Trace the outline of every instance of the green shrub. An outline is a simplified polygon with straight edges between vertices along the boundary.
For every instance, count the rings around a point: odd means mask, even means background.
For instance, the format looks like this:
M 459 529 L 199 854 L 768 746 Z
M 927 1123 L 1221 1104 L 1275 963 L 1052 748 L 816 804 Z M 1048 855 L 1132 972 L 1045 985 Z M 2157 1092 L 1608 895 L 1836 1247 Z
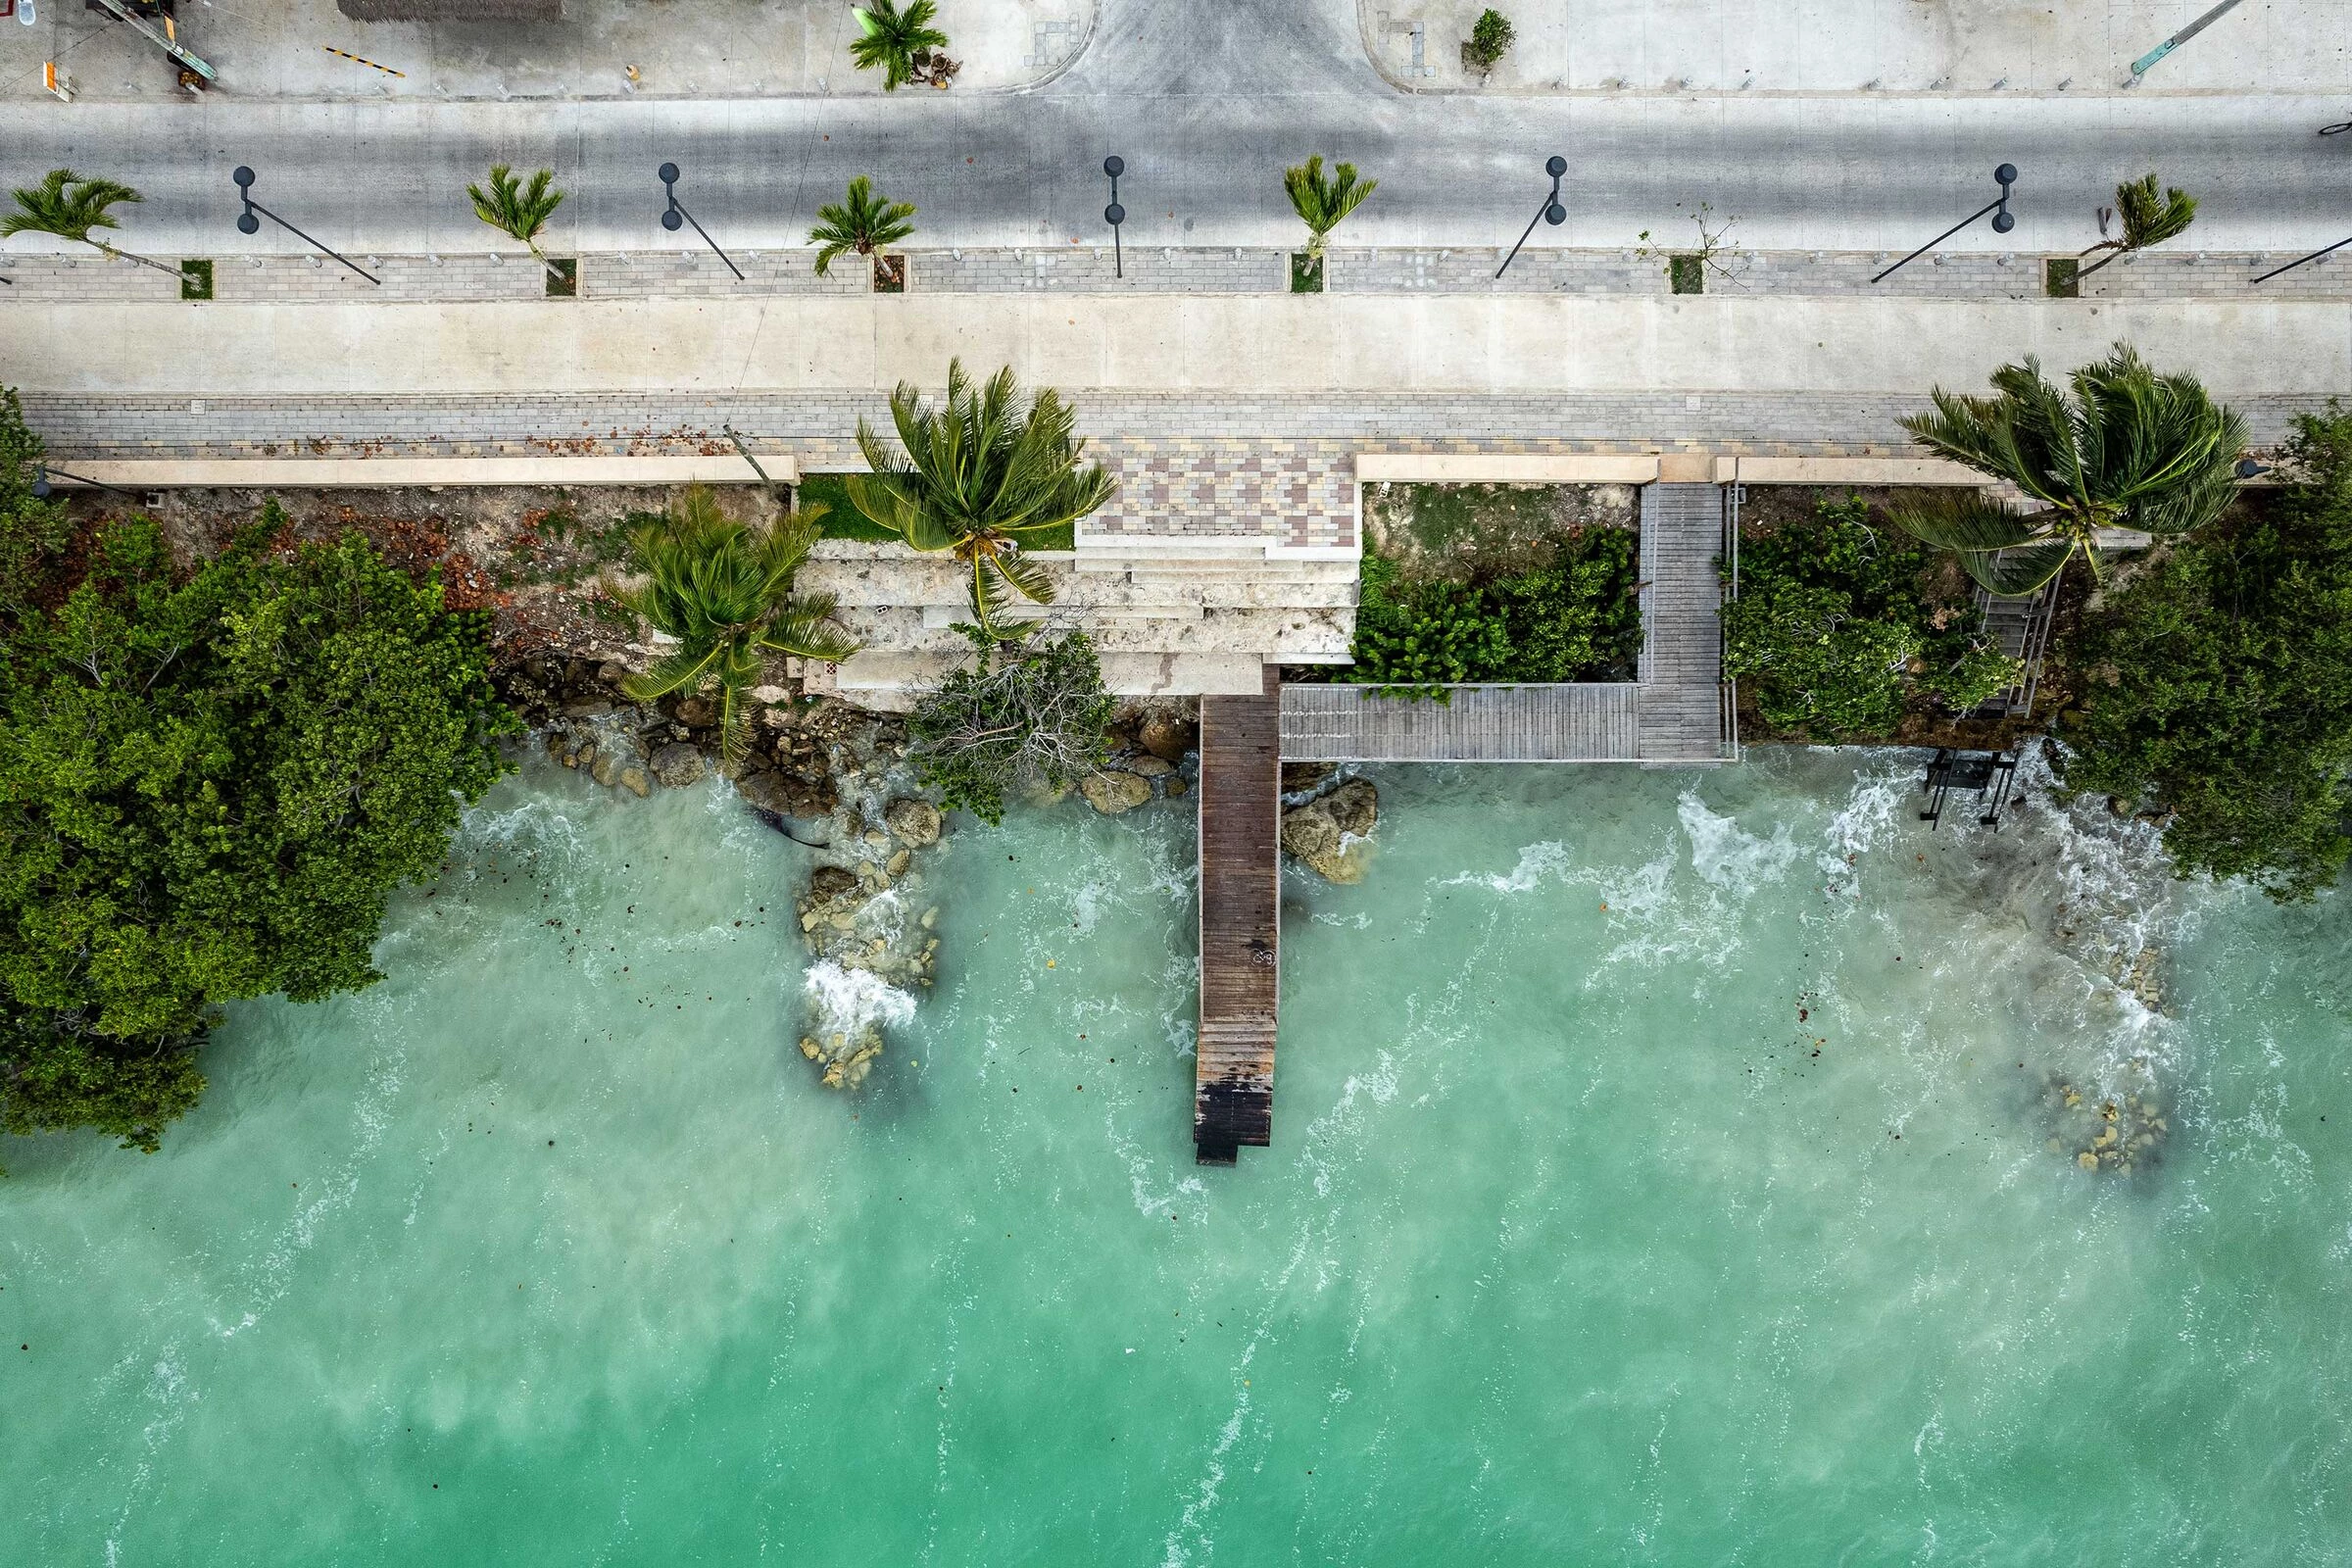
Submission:
M 1637 540 L 1623 528 L 1594 527 L 1547 540 L 1550 563 L 1531 570 L 1468 583 L 1442 577 L 1411 577 L 1395 562 L 1368 551 L 1364 561 L 1350 681 L 1395 689 L 1398 694 L 1433 695 L 1438 686 L 1480 682 L 1550 682 L 1629 679 L 1641 640 L 1640 611 L 1635 595 Z
M 52 509 L 30 500 L 28 465 L 40 455 L 10 398 L 0 405 L 0 1131 L 92 1127 L 147 1150 L 203 1090 L 195 1054 L 220 1002 L 277 993 L 305 1002 L 373 982 L 370 954 L 391 890 L 437 871 L 460 812 L 502 773 L 496 739 L 516 726 L 490 687 L 486 615 L 446 612 L 437 581 L 414 582 L 357 537 L 279 550 L 286 519 L 273 502 L 223 553 L 179 579 L 158 526 L 142 516 L 110 523 L 72 549 Z
M 1904 711 L 1902 669 L 1918 651 L 1917 632 L 1900 620 L 1856 614 L 1852 596 L 1836 589 L 1782 577 L 1764 586 L 1749 588 L 1724 608 L 1725 675 L 1752 687 L 1760 714 L 1777 730 L 1816 732 L 1825 739 L 1885 732 L 1898 724 Z
M 1116 705 L 1103 686 L 1098 655 L 1086 633 L 1074 630 L 1060 636 L 1034 630 L 1024 641 L 1005 643 L 969 625 L 959 627 L 974 644 L 974 662 L 956 670 L 909 713 L 910 757 L 920 780 L 940 790 L 944 807 L 968 810 L 991 826 L 1001 821 L 1010 790 L 1032 783 L 1057 789 L 1074 785 L 1102 766 L 1107 757 L 1107 732 Z
M 1965 589 L 1948 598 L 1929 590 L 1939 565 L 1936 552 L 1892 526 L 1873 527 L 1868 503 L 1851 496 L 1823 500 L 1812 514 L 1741 543 L 1740 597 L 1724 605 L 1725 673 L 1749 690 L 1759 714 L 1776 730 L 1821 740 L 1886 737 L 1898 725 L 1911 699 L 1937 699 L 1963 714 L 2015 681 L 2018 666 L 1980 638 L 1981 617 Z
M 1515 42 L 1515 27 L 1503 14 L 1491 8 L 1484 10 L 1474 24 L 1471 37 L 1464 46 L 1465 63 L 1482 72 L 1491 72 Z
M 2061 651 L 2082 694 L 2061 719 L 2059 768 L 2064 785 L 2168 813 L 2163 842 L 2179 873 L 2249 878 L 2278 901 L 2305 899 L 2335 881 L 2352 848 L 2344 829 L 2352 805 L 2352 414 L 2332 405 L 2325 417 L 2303 416 L 2285 469 L 2296 477 L 2264 513 L 2234 511 L 2198 533 L 2175 539 L 2086 614 Z

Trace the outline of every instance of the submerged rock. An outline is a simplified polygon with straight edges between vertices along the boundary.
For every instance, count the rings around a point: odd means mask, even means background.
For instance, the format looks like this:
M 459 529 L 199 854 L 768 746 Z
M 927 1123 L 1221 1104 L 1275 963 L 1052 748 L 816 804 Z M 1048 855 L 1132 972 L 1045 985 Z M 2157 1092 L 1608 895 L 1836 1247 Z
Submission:
M 1150 802 L 1153 791 L 1149 780 L 1133 772 L 1116 769 L 1107 769 L 1088 776 L 1080 785 L 1081 792 L 1092 807 L 1102 814 L 1119 814 Z
M 1369 860 L 1369 837 L 1377 820 L 1377 790 L 1368 780 L 1350 780 L 1326 796 L 1284 811 L 1281 833 L 1283 848 L 1333 883 L 1351 884 L 1361 882 Z

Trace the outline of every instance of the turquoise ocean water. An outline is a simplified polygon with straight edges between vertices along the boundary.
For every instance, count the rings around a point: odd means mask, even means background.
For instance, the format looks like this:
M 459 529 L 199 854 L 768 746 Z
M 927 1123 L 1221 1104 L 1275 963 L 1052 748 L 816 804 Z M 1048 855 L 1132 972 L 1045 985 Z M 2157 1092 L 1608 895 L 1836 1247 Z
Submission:
M 86 1139 L 0 1140 L 0 1562 L 34 1564 L 787 1564 L 2330 1563 L 2352 1561 L 2352 943 L 2341 897 L 2302 910 L 2166 879 L 2144 831 L 2033 803 L 1998 834 L 1914 822 L 1910 764 L 1890 755 L 1762 753 L 1737 770 L 1383 770 L 1378 859 L 1361 887 L 1288 877 L 1276 1145 L 1218 1171 L 1191 1163 L 1192 828 L 1180 806 L 1105 820 L 1074 806 L 953 833 L 929 872 L 944 940 L 940 982 L 858 1097 L 824 1092 L 794 1051 L 805 965 L 790 909 L 806 862 L 712 785 L 634 803 L 539 763 L 473 813 L 442 882 L 397 902 L 372 991 L 316 1005 L 239 1005 L 210 1054 L 211 1095 L 151 1158 Z M 2079 1162 L 2096 1105 L 2128 1097 L 2166 1125 L 2127 1174 Z

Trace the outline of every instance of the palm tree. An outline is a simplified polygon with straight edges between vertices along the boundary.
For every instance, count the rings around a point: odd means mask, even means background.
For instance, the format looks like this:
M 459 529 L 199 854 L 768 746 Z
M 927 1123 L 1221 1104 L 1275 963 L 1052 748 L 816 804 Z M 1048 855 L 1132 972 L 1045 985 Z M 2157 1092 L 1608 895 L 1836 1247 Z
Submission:
M 1305 254 L 1313 264 L 1320 265 L 1328 232 L 1348 216 L 1377 188 L 1378 180 L 1359 181 L 1355 166 L 1344 162 L 1337 165 L 1332 177 L 1325 177 L 1321 155 L 1314 155 L 1303 165 L 1286 169 L 1285 185 L 1297 213 L 1311 231 Z
M 807 659 L 841 661 L 857 651 L 857 645 L 828 621 L 837 607 L 833 595 L 796 593 L 794 578 L 817 537 L 824 507 L 814 502 L 770 527 L 756 529 L 725 515 L 710 489 L 695 485 L 674 501 L 663 520 L 637 529 L 630 538 L 632 563 L 648 579 L 637 589 L 609 589 L 616 600 L 681 645 L 623 685 L 630 698 L 643 703 L 676 691 L 716 689 L 723 758 L 739 763 L 748 749 L 748 714 L 743 696 L 760 677 L 764 654 L 778 652 Z
M 912 204 L 893 203 L 873 195 L 871 180 L 863 174 L 849 181 L 845 203 L 820 205 L 817 224 L 808 231 L 808 242 L 819 246 L 814 268 L 817 276 L 827 276 L 831 261 L 849 250 L 870 257 L 879 247 L 898 243 L 913 233 L 913 225 L 907 221 L 918 210 Z
M 13 195 L 18 210 L 0 220 L 0 239 L 24 232 L 44 233 L 92 246 L 106 256 L 130 260 L 177 277 L 183 270 L 120 249 L 92 236 L 92 229 L 119 229 L 120 222 L 108 210 L 117 203 L 140 203 L 144 198 L 132 187 L 105 178 L 84 179 L 66 168 L 51 170 L 39 187 L 16 189 Z
M 933 0 L 912 0 L 902 13 L 892 0 L 868 0 L 867 5 L 852 9 L 861 35 L 851 43 L 851 52 L 858 69 L 883 68 L 887 92 L 913 78 L 915 52 L 944 49 L 950 41 L 945 33 L 930 24 L 937 11 Z
M 535 172 L 526 186 L 517 180 L 507 164 L 490 169 L 488 192 L 478 185 L 467 186 L 477 219 L 523 244 L 558 282 L 569 281 L 562 270 L 544 255 L 537 239 L 549 219 L 564 200 L 564 192 L 552 188 L 553 171 L 545 168 Z
M 2123 222 L 2122 237 L 2097 243 L 2079 254 L 2086 256 L 2099 249 L 2113 253 L 2078 274 L 2078 281 L 2127 254 L 2178 236 L 2191 226 L 2198 201 L 2178 187 L 2168 188 L 2160 201 L 2157 192 L 2157 175 L 2151 172 L 2140 179 L 2117 186 L 2115 211 Z
M 1928 543 L 1956 552 L 1971 578 L 1997 596 L 2024 596 L 2053 582 L 2078 553 L 2097 578 L 2096 529 L 2115 525 L 2167 536 L 2208 524 L 2228 505 L 2233 492 L 2234 465 L 2248 438 L 2240 416 L 2213 402 L 2193 375 L 2160 376 L 2120 343 L 2108 359 L 2073 372 L 2072 395 L 2042 379 L 2037 360 L 2001 368 L 1990 377 L 1998 396 L 1984 399 L 1934 390 L 1935 413 L 1905 416 L 1901 424 L 1931 451 L 2017 486 L 2041 509 L 2020 514 L 1982 495 L 1897 503 L 1888 510 L 1894 522 Z
M 1053 586 L 1036 564 L 1019 560 L 1019 536 L 1069 524 L 1102 507 L 1117 486 L 1102 467 L 1078 466 L 1084 443 L 1073 438 L 1074 413 L 1052 388 L 1039 391 L 1020 409 L 1018 384 L 1008 367 L 976 391 L 957 360 L 949 370 L 946 407 L 936 412 L 924 406 L 912 384 L 900 382 L 889 403 L 905 458 L 891 454 L 861 417 L 857 439 L 873 474 L 848 477 L 849 499 L 865 517 L 898 533 L 918 552 L 951 552 L 969 568 L 972 612 L 984 632 L 1002 636 L 997 620 L 1007 586 L 1035 603 L 1051 603 Z

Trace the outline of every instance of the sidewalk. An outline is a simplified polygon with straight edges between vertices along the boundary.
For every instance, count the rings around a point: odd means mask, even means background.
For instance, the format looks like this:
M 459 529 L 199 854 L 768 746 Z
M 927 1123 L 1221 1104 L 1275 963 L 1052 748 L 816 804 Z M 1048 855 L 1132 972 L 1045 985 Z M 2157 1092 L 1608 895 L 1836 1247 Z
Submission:
M 907 250 L 912 296 L 975 293 L 1274 295 L 1288 293 L 1288 251 L 1267 248 L 1134 247 L 1117 262 L 1108 246 Z M 1333 247 L 1327 258 L 1327 288 L 1345 295 L 1565 294 L 1599 298 L 1669 297 L 1665 265 L 1629 247 L 1604 251 L 1529 248 L 1496 278 L 1508 247 Z M 214 305 L 521 301 L 542 296 L 544 272 L 525 256 L 495 252 L 423 256 L 356 255 L 380 286 L 319 256 L 216 257 Z M 2020 253 L 1939 252 L 1918 259 L 1879 283 L 1871 279 L 1898 258 L 1890 252 L 1739 252 L 1704 279 L 1709 297 L 2030 299 L 2043 294 L 2042 257 Z M 730 252 L 742 280 L 706 249 L 581 254 L 578 274 L 582 298 L 612 300 L 853 297 L 869 292 L 857 259 L 845 257 L 821 279 L 806 250 Z M 2185 240 L 2119 260 L 2082 282 L 2082 299 L 2352 300 L 2352 251 L 2326 259 L 2256 286 L 2254 278 L 2294 257 L 2282 253 L 2202 251 Z M 179 299 L 176 279 L 129 261 L 0 251 L 0 275 L 12 279 L 0 307 L 49 303 L 165 303 Z
M 643 98 L 727 99 L 790 95 L 865 96 L 881 93 L 880 73 L 858 71 L 848 51 L 858 30 L 846 0 L 565 0 L 562 23 L 361 23 L 344 16 L 330 0 L 200 0 L 180 7 L 179 40 L 220 74 L 214 93 L 238 100 L 554 99 Z M 40 62 L 59 60 L 82 102 L 186 101 L 172 63 L 156 47 L 102 12 L 87 10 L 76 0 L 40 0 L 36 25 L 0 31 L 9 66 L 0 100 L 43 97 Z M 944 0 L 938 24 L 950 35 L 949 54 L 963 67 L 949 94 L 996 92 L 1046 80 L 1078 56 L 1095 23 L 1095 0 Z M 390 68 L 396 75 L 328 53 L 330 47 Z M 929 96 L 933 89 L 908 85 L 899 92 Z
M 1358 0 L 1364 37 L 1381 74 L 1406 90 L 1534 94 L 1556 92 L 2055 93 L 2097 95 L 2125 91 L 2132 63 L 2210 8 L 2213 0 L 1495 0 L 1516 28 L 1516 44 L 1485 81 L 1463 64 L 1459 47 L 1489 0 Z M 2340 0 L 2249 0 L 2150 70 L 2133 92 L 2344 92 L 2352 102 L 2352 24 Z

